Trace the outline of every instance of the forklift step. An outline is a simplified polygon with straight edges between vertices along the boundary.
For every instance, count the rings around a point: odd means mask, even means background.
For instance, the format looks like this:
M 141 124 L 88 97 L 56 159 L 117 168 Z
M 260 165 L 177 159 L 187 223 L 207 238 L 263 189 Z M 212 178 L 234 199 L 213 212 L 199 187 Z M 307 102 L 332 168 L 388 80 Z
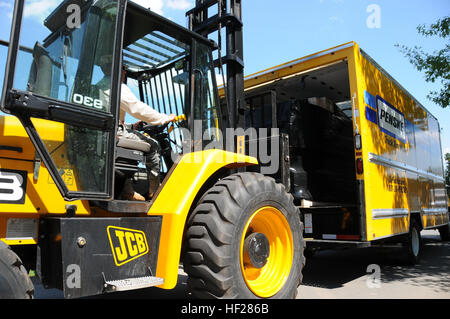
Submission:
M 164 279 L 162 278 L 150 276 L 144 276 L 146 277 L 130 278 L 119 280 L 105 281 L 105 291 L 108 292 L 124 291 L 138 289 L 153 287 L 153 286 L 160 285 L 164 283 Z

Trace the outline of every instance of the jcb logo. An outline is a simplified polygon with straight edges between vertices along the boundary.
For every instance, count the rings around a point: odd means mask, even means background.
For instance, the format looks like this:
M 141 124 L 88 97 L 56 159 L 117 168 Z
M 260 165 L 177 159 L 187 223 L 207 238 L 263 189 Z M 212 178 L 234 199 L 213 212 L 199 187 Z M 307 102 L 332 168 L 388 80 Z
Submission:
M 119 227 L 112 226 L 108 226 L 107 231 L 111 247 L 115 262 L 116 266 L 121 266 L 126 263 L 148 253 L 149 250 L 146 238 L 145 233 L 141 231 Z

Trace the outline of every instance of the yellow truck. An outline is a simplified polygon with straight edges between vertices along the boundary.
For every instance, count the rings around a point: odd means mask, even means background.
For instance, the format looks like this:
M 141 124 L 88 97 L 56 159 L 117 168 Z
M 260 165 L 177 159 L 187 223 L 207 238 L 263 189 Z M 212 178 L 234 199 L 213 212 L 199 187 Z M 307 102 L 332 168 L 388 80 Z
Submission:
M 347 245 L 361 247 L 388 241 L 399 241 L 404 243 L 407 260 L 416 263 L 420 254 L 420 230 L 438 228 L 443 239 L 449 239 L 449 219 L 438 120 L 364 51 L 354 41 L 246 76 L 245 83 L 246 112 L 245 117 L 246 127 L 273 127 L 289 137 L 289 156 L 284 158 L 289 163 L 291 192 L 300 208 L 305 229 L 304 234 L 308 250 Z

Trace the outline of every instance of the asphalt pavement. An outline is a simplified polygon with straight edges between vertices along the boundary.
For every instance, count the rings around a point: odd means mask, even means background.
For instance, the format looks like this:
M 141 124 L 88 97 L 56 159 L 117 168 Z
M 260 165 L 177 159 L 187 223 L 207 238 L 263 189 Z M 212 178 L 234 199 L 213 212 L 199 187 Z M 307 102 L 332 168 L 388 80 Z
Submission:
M 450 299 L 450 242 L 441 242 L 438 231 L 426 230 L 421 233 L 424 243 L 421 262 L 417 265 L 413 266 L 406 265 L 402 259 L 402 249 L 398 247 L 374 247 L 336 251 L 334 250 L 317 252 L 312 258 L 308 258 L 303 273 L 303 283 L 298 289 L 297 299 L 440 299 Z M 178 286 L 172 290 L 165 290 L 154 288 L 98 296 L 89 298 L 114 299 L 185 299 L 190 298 L 186 288 L 186 275 L 180 267 Z M 61 291 L 54 289 L 44 289 L 40 283 L 38 278 L 34 276 L 35 294 L 35 299 L 62 299 L 63 295 Z

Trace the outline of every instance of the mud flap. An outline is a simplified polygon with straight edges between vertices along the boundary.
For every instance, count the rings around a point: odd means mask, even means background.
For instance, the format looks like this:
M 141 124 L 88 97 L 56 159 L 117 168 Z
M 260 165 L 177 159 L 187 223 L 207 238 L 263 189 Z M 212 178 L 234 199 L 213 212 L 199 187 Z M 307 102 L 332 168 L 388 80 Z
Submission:
M 63 289 L 65 298 L 76 298 L 85 296 L 101 294 L 106 292 L 107 282 L 144 277 L 153 277 L 156 272 L 157 257 L 162 221 L 162 217 L 152 216 L 153 217 L 133 218 L 50 218 L 41 219 L 39 230 L 40 236 L 38 254 L 37 272 L 45 286 Z

